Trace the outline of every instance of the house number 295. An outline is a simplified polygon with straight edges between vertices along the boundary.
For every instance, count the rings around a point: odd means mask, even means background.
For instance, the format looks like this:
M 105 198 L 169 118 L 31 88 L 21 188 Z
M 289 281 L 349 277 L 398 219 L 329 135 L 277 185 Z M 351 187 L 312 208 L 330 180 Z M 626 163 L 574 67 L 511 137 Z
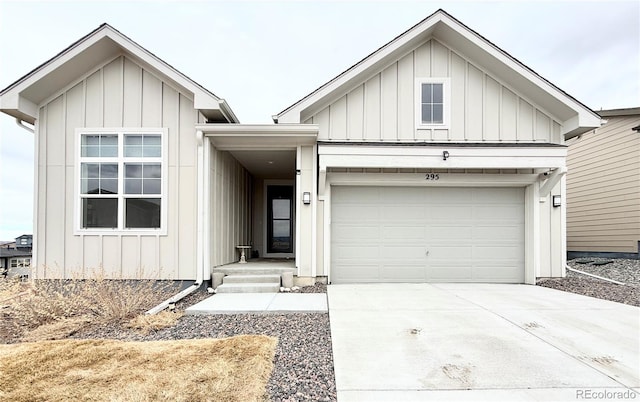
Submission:
M 435 181 L 439 180 L 439 174 L 435 173 L 429 173 L 425 174 L 425 180 L 431 181 Z

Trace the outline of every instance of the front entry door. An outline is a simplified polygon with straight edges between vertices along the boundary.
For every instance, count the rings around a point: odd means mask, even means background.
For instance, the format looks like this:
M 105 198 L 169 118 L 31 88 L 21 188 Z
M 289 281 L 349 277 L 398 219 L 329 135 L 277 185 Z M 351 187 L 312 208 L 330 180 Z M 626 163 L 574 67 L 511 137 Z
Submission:
M 267 186 L 267 253 L 293 253 L 293 248 L 293 187 L 284 185 Z

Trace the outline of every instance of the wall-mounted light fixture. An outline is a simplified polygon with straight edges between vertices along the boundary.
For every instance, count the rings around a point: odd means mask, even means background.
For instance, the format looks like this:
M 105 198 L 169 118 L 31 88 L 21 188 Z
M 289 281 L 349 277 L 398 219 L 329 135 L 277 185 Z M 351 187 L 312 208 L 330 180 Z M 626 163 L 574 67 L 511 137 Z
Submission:
M 302 198 L 303 204 L 307 205 L 311 203 L 311 201 L 310 192 L 303 192 L 303 196 Z
M 561 195 L 553 195 L 552 198 L 552 203 L 553 207 L 560 207 L 562 203 L 562 200 Z
M 296 169 L 296 175 L 301 175 L 301 170 L 300 169 Z
M 449 157 L 450 155 L 448 151 L 443 151 L 442 156 L 443 156 L 443 160 L 445 160 L 446 161 Z

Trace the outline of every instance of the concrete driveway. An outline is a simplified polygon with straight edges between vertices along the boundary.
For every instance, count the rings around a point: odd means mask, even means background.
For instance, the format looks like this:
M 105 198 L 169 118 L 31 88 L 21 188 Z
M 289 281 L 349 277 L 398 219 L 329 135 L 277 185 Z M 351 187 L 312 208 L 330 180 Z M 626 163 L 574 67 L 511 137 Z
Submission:
M 607 400 L 640 399 L 640 308 L 535 286 L 488 284 L 373 284 L 369 285 L 332 285 L 327 288 L 338 401 L 507 400 Z

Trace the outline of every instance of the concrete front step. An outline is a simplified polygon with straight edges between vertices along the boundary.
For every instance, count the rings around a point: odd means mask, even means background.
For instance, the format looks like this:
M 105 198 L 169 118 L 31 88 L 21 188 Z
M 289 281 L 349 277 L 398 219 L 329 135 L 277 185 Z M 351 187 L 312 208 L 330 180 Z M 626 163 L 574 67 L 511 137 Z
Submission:
M 225 266 L 215 267 L 212 272 L 221 272 L 228 276 L 231 275 L 280 275 L 287 272 L 295 273 L 295 268 L 278 267 L 260 266 L 237 266 L 237 263 L 232 266 Z
M 280 282 L 276 283 L 224 283 L 216 288 L 216 293 L 278 293 L 280 288 Z M 226 282 L 227 277 L 225 277 Z
M 223 278 L 223 284 L 240 283 L 271 283 L 280 285 L 281 281 L 281 276 L 277 274 L 266 274 L 262 275 L 256 274 L 245 274 L 241 275 L 237 274 L 231 274 L 233 275 L 228 275 Z

